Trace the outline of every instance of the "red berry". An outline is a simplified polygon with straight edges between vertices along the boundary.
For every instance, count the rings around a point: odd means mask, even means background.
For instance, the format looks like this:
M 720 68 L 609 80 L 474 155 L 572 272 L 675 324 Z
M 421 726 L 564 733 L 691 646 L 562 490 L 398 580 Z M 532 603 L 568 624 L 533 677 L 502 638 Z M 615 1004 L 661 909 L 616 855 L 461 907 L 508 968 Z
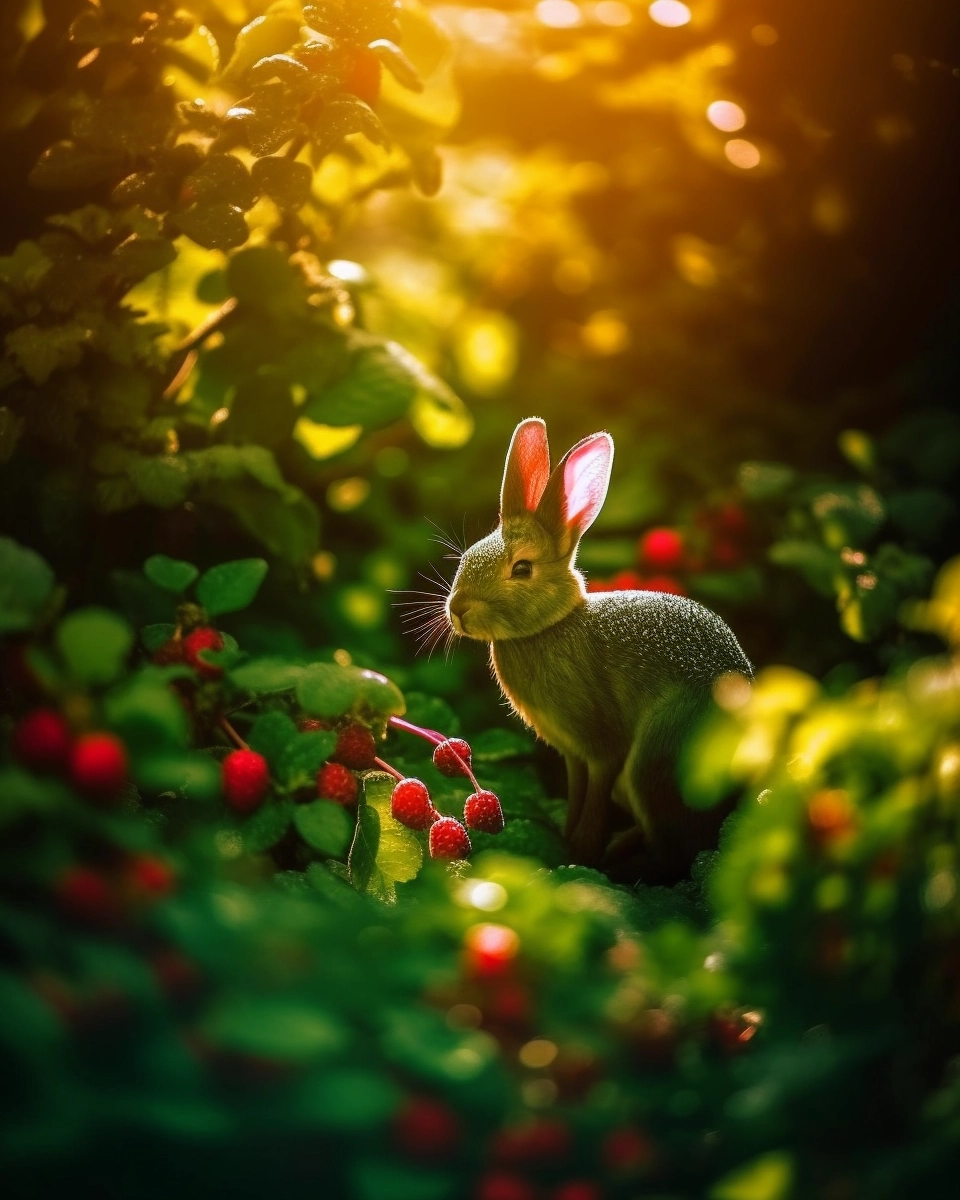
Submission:
M 484 1006 L 485 1015 L 491 1022 L 509 1025 L 523 1025 L 529 1020 L 532 1010 L 531 992 L 519 982 L 504 979 L 494 990 Z M 473 963 L 474 973 L 486 976 L 498 973 L 493 970 L 485 970 Z M 500 973 L 510 965 L 508 961 L 499 967 Z
M 563 1120 L 544 1118 L 505 1128 L 496 1135 L 491 1150 L 496 1161 L 516 1165 L 529 1165 L 555 1162 L 566 1157 L 571 1148 L 570 1129 Z
M 203 978 L 197 965 L 181 952 L 173 948 L 157 950 L 148 960 L 148 964 L 160 989 L 168 998 L 176 1000 L 188 998 L 198 992 Z
M 601 1200 L 602 1192 L 598 1184 L 588 1180 L 568 1180 L 549 1193 L 549 1200 Z
M 115 798 L 128 780 L 128 756 L 123 742 L 113 734 L 101 732 L 84 734 L 76 740 L 70 751 L 68 769 L 70 780 L 77 789 L 93 799 L 110 800 Z
M 642 585 L 644 590 L 669 593 L 683 596 L 687 594 L 686 589 L 678 580 L 666 575 L 658 575 L 647 578 Z
M 200 655 L 202 651 L 221 651 L 224 647 L 224 639 L 219 631 L 211 627 L 202 626 L 195 629 L 182 640 L 183 659 L 204 678 L 211 679 L 218 678 L 224 673 L 221 666 L 205 661 Z
M 354 770 L 364 770 L 373 766 L 377 750 L 376 738 L 366 726 L 352 722 L 339 732 L 332 760 Z
M 83 920 L 99 922 L 113 918 L 118 911 L 116 901 L 109 883 L 99 871 L 83 866 L 74 866 L 64 870 L 55 881 L 54 891 L 62 907 L 69 915 Z
M 749 531 L 750 521 L 746 511 L 735 503 L 727 503 L 714 510 L 712 514 L 714 528 L 734 539 L 742 537 Z
M 297 727 L 301 732 L 330 731 L 333 727 L 330 722 L 318 718 L 308 717 L 303 717 L 297 723 Z
M 610 582 L 610 590 L 638 590 L 644 588 L 645 585 L 643 579 L 638 572 L 631 570 L 626 570 L 618 573 Z
M 728 538 L 721 538 L 714 542 L 709 551 L 709 558 L 712 565 L 724 568 L 730 568 L 741 565 L 744 560 L 744 552 L 738 543 Z
M 391 813 L 398 822 L 413 830 L 423 830 L 431 827 L 440 817 L 433 805 L 426 785 L 417 778 L 406 778 L 399 781 L 394 788 L 391 797 Z
M 680 532 L 674 529 L 661 527 L 649 530 L 639 541 L 639 551 L 643 563 L 651 568 L 669 571 L 678 567 L 682 564 L 684 556 L 684 539 Z
M 451 778 L 467 774 L 472 762 L 472 754 L 470 746 L 464 739 L 452 738 L 439 743 L 436 747 L 433 754 L 433 763 L 442 774 Z
M 712 1014 L 708 1022 L 708 1032 L 714 1042 L 725 1054 L 732 1056 L 742 1052 L 757 1032 L 756 1022 L 747 1021 L 739 1014 L 726 1011 L 717 1011 Z
M 612 580 L 604 580 L 595 579 L 588 581 L 586 586 L 589 593 L 593 593 L 608 592 L 617 590 Z
M 538 1193 L 534 1185 L 520 1176 L 505 1172 L 491 1172 L 480 1178 L 474 1200 L 537 1200 Z
M 472 794 L 466 799 L 464 809 L 464 822 L 469 829 L 495 834 L 501 832 L 504 827 L 504 818 L 498 797 L 491 791 L 482 790 Z
M 317 793 L 322 798 L 331 800 L 346 806 L 355 804 L 358 796 L 358 782 L 355 775 L 341 763 L 327 762 L 320 769 L 317 775 Z
M 649 1138 L 640 1130 L 628 1126 L 611 1131 L 604 1139 L 601 1148 L 601 1154 L 604 1162 L 609 1170 L 616 1174 L 634 1174 L 649 1166 L 654 1157 L 654 1147 Z
M 369 105 L 374 105 L 379 97 L 381 82 L 381 63 L 376 54 L 367 48 L 357 50 L 356 56 L 343 85 L 343 90 L 351 93 Z
M 171 893 L 175 887 L 175 874 L 169 863 L 155 855 L 144 854 L 134 856 L 126 866 L 126 881 L 131 891 L 139 898 L 147 900 L 159 899 Z
M 471 974 L 487 978 L 505 975 L 510 970 L 519 951 L 520 941 L 516 932 L 510 927 L 493 923 L 480 923 L 470 927 L 465 936 L 465 965 Z
M 222 763 L 222 779 L 224 794 L 227 804 L 237 812 L 246 813 L 255 809 L 263 802 L 269 787 L 269 770 L 266 758 L 251 749 L 238 749 L 227 755 Z
M 17 725 L 13 734 L 13 751 L 17 758 L 25 765 L 36 771 L 58 771 L 64 769 L 70 753 L 72 737 L 68 723 L 58 711 L 51 709 L 37 709 L 23 717 Z
M 461 1137 L 461 1127 L 457 1116 L 448 1106 L 429 1098 L 412 1096 L 394 1118 L 394 1132 L 397 1143 L 401 1150 L 411 1156 L 423 1159 L 435 1159 L 447 1156 L 456 1149 Z
M 451 817 L 441 817 L 430 826 L 429 841 L 429 853 L 432 858 L 449 859 L 460 859 L 468 857 L 471 851 L 471 843 L 466 830 L 460 822 Z

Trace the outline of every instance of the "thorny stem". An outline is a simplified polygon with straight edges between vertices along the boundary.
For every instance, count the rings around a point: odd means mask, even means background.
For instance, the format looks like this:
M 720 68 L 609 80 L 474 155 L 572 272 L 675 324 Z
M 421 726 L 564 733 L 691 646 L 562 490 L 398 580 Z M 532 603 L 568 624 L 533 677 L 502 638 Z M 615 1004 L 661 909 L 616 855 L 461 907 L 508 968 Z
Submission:
M 230 740 L 240 749 L 249 749 L 248 744 L 242 739 L 233 726 L 225 716 L 221 716 L 218 722 L 219 726 L 227 735 Z

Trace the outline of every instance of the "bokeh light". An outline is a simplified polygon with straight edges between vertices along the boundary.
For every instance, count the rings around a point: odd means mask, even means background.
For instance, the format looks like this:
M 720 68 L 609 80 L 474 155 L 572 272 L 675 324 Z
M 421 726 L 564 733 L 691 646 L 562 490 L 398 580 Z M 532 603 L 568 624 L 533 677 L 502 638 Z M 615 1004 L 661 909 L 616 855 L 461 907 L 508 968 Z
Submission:
M 621 27 L 630 24 L 633 18 L 632 12 L 628 5 L 618 0 L 601 0 L 594 6 L 593 14 L 596 21 L 601 24 L 612 27 Z
M 583 17 L 578 5 L 569 0 L 540 0 L 535 9 L 535 15 L 542 24 L 554 28 L 571 28 L 581 24 Z
M 741 129 L 746 123 L 746 115 L 743 109 L 735 103 L 727 100 L 717 100 L 708 105 L 706 111 L 709 122 L 717 129 L 724 132 L 734 132 Z
M 692 15 L 690 8 L 679 0 L 654 0 L 648 11 L 652 20 L 663 27 L 672 28 L 682 27 L 691 21 Z
M 749 170 L 758 166 L 761 160 L 761 155 L 757 146 L 749 140 L 743 139 L 731 139 L 724 145 L 724 153 L 729 162 L 740 169 Z

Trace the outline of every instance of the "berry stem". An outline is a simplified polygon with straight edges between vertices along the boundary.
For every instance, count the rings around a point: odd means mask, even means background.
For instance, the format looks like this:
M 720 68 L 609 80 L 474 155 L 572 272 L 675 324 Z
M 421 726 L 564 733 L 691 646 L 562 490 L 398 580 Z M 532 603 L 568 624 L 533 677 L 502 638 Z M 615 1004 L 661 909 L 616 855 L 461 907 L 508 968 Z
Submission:
M 392 715 L 388 720 L 388 724 L 395 728 L 408 732 L 425 739 L 435 745 L 445 740 L 444 736 L 436 731 L 426 729 Z
M 401 773 L 385 761 L 379 758 L 374 758 L 374 766 L 387 773 L 398 781 L 402 780 L 404 777 Z
M 249 749 L 248 744 L 242 739 L 233 726 L 225 716 L 221 716 L 218 721 L 219 726 L 227 735 L 230 740 L 240 749 L 245 750 Z

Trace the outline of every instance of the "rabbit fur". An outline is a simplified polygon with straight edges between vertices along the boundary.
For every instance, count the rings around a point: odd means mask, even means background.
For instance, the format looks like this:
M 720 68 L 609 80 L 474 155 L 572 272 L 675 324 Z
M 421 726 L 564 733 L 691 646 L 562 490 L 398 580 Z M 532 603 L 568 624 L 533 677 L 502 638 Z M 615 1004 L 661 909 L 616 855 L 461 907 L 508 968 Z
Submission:
M 690 599 L 667 593 L 639 591 L 590 593 L 574 563 L 579 541 L 602 507 L 612 467 L 613 443 L 608 433 L 597 433 L 574 445 L 551 472 L 545 423 L 534 417 L 517 425 L 506 459 L 498 528 L 464 551 L 446 601 L 447 618 L 456 634 L 489 642 L 492 668 L 503 694 L 519 717 L 565 757 L 568 782 L 567 842 L 576 861 L 600 866 L 609 842 L 616 804 L 629 811 L 635 826 L 626 843 L 641 843 L 634 862 L 647 882 L 681 878 L 699 850 L 714 844 L 725 810 L 694 811 L 683 804 L 676 776 L 677 759 L 688 736 L 710 706 L 715 682 L 732 671 L 752 679 L 752 668 L 732 632 L 716 614 Z

